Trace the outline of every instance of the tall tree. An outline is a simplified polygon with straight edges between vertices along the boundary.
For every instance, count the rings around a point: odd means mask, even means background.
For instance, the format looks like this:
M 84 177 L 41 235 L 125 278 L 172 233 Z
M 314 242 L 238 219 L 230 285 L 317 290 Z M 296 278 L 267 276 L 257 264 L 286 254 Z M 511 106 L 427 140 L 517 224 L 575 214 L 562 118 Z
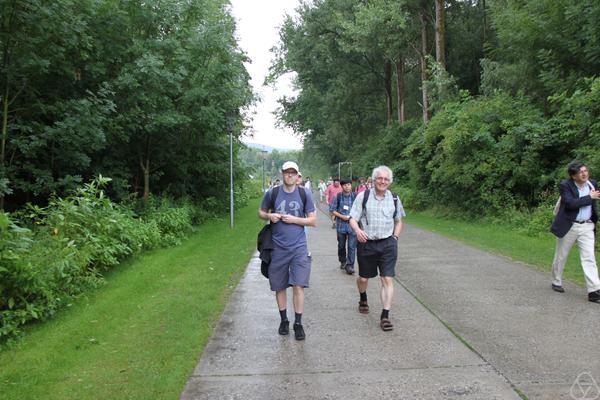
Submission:
M 421 80 L 422 102 L 421 104 L 422 108 L 422 115 L 423 123 L 427 123 L 429 120 L 429 97 L 428 97 L 426 81 L 428 80 L 427 62 L 428 48 L 428 40 L 427 7 L 422 6 L 419 11 L 419 17 L 421 28 L 421 46 L 419 54 L 419 58 L 421 71 Z
M 444 69 L 446 68 L 445 53 L 445 31 L 446 19 L 445 0 L 435 0 L 435 46 L 436 62 Z
M 37 0 L 0 0 L 0 102 L 2 113 L 0 152 L 0 199 L 11 209 L 30 201 L 43 204 L 53 192 L 62 195 L 99 172 L 114 179 L 112 189 L 121 197 L 134 190 L 147 197 L 150 193 L 186 195 L 199 199 L 213 192 L 214 183 L 226 180 L 226 137 L 225 122 L 227 115 L 240 115 L 235 135 L 237 140 L 241 130 L 241 116 L 253 98 L 243 63 L 245 59 L 235 40 L 233 18 L 229 15 L 226 0 L 201 0 L 190 2 L 175 0 L 122 1 L 114 0 L 59 0 L 48 2 Z M 8 179 L 13 193 L 6 197 Z
M 406 58 L 408 43 L 411 39 L 411 33 L 406 24 L 408 13 L 405 0 L 377 0 L 364 3 L 358 3 L 355 7 L 355 18 L 346 22 L 344 25 L 352 42 L 350 47 L 362 52 L 368 52 L 377 47 L 384 55 L 384 83 L 386 98 L 386 117 L 387 125 L 391 125 L 393 110 L 393 98 L 392 81 L 393 77 L 392 64 L 396 73 L 396 112 L 398 121 L 403 123 L 405 119 L 404 110 L 405 97 L 404 87 L 404 65 Z

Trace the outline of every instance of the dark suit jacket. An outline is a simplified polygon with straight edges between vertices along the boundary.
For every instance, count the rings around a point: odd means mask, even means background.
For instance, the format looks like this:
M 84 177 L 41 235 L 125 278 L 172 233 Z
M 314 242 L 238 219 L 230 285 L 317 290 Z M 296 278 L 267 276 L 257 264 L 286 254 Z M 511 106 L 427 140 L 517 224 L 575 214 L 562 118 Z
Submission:
M 592 200 L 590 196 L 579 197 L 579 193 L 575 183 L 572 179 L 560 181 L 559 189 L 561 200 L 560 209 L 554 220 L 550 230 L 554 234 L 559 238 L 564 237 L 571 228 L 581 207 L 592 205 L 592 220 L 595 224 L 598 218 L 596 211 L 596 201 Z M 597 182 L 590 179 L 589 182 L 594 186 L 592 187 L 597 188 Z

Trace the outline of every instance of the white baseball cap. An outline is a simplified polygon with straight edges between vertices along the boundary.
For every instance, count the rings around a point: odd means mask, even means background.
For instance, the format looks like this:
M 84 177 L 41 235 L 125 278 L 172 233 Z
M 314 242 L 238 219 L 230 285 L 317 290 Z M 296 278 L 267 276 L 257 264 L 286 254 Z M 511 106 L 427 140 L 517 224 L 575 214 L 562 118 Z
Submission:
M 284 171 L 288 169 L 294 169 L 295 171 L 299 172 L 299 170 L 298 165 L 294 162 L 292 161 L 288 161 L 284 163 L 281 170 Z

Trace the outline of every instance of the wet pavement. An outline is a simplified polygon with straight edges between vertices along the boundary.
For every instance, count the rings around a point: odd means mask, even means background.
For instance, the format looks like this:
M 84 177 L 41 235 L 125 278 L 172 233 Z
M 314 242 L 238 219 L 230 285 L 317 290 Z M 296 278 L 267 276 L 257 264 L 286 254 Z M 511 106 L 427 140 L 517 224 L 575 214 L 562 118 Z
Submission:
M 356 275 L 350 276 L 339 268 L 335 233 L 323 212 L 319 214 L 318 227 L 309 229 L 309 248 L 313 257 L 311 285 L 307 290 L 303 320 L 307 340 L 295 341 L 292 329 L 289 336 L 278 336 L 279 315 L 274 296 L 260 270 L 260 260 L 252 258 L 197 366 L 182 393 L 181 399 L 437 399 L 594 399 L 600 379 L 600 305 L 587 302 L 583 288 L 570 284 L 565 285 L 567 292 L 561 295 L 550 290 L 550 275 L 501 257 L 495 256 L 409 225 L 405 226 L 400 238 L 394 301 L 390 315 L 395 330 L 384 333 L 379 326 L 380 303 L 378 278 L 371 280 L 368 291 L 371 314 L 359 314 Z M 288 291 L 288 316 L 293 320 L 292 295 Z

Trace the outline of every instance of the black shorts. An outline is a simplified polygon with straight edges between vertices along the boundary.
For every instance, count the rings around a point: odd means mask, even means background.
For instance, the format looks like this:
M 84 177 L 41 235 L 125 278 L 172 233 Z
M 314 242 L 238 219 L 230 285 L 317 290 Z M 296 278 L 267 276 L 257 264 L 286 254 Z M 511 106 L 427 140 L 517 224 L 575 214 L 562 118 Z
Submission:
M 395 276 L 395 267 L 397 259 L 398 245 L 398 241 L 391 236 L 386 239 L 370 241 L 363 243 L 358 242 L 357 249 L 357 258 L 359 269 L 359 276 L 365 278 L 372 278 L 377 276 L 378 274 L 383 277 L 391 277 Z

